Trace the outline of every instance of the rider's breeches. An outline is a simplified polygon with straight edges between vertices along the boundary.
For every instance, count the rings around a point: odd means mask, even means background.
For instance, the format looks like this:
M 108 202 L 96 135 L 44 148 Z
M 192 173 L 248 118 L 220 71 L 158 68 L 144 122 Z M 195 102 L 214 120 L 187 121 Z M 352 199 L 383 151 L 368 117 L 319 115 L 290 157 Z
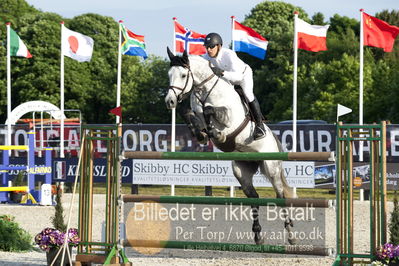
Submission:
M 253 76 L 252 69 L 248 67 L 247 67 L 244 73 L 244 75 L 243 80 L 238 84 L 242 87 L 244 94 L 249 102 L 252 102 L 255 98 L 253 91 Z

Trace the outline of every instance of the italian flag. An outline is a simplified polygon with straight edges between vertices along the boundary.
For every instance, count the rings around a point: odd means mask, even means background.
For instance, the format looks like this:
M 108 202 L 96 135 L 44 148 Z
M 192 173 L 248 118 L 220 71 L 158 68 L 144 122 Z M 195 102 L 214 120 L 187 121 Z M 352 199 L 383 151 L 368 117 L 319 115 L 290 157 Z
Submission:
M 10 28 L 10 55 L 13 56 L 18 56 L 22 57 L 31 58 L 32 56 L 28 50 L 26 46 L 15 31 L 14 30 Z

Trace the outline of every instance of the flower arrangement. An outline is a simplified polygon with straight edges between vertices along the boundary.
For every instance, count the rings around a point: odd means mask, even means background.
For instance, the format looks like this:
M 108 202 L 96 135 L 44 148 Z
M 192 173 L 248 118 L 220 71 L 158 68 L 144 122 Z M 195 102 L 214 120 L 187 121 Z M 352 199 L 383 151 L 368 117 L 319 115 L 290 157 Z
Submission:
M 64 243 L 64 242 L 66 238 L 69 245 L 70 246 L 76 246 L 79 244 L 80 240 L 77 229 L 73 228 L 68 229 L 68 233 L 67 237 L 65 233 L 53 228 L 45 228 L 45 229 L 35 236 L 35 243 L 38 244 L 41 249 L 48 252 L 51 248 L 60 248 Z

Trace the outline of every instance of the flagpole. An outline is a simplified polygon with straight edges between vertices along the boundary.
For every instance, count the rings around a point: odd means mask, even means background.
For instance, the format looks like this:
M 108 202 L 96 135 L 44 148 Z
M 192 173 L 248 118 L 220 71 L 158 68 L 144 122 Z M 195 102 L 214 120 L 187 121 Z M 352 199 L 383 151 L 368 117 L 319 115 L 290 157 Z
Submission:
M 299 12 L 295 10 L 294 15 L 294 63 L 293 84 L 293 132 L 293 136 L 292 147 L 291 151 L 296 152 L 297 148 L 297 70 L 298 50 L 298 41 L 297 39 L 298 35 L 297 28 L 297 21 Z
M 232 50 L 235 51 L 234 40 L 234 26 L 235 16 L 231 16 L 232 34 L 231 33 L 232 45 Z
M 176 108 L 172 108 L 171 121 L 172 119 L 171 134 L 171 152 L 175 152 L 175 148 L 176 132 Z M 175 55 L 176 55 L 176 51 L 175 26 L 175 21 L 178 19 L 175 17 L 173 17 L 173 50 Z M 171 186 L 171 195 L 174 196 L 175 194 L 175 186 L 173 183 Z
M 117 86 L 116 107 L 119 107 L 120 105 L 121 91 L 121 71 L 122 59 L 121 52 L 122 34 L 121 29 L 123 21 L 121 19 L 119 22 L 119 29 L 118 54 L 118 58 L 117 77 Z M 116 124 L 119 124 L 120 120 L 120 116 L 116 116 Z
M 360 53 L 359 59 L 360 57 L 359 68 L 359 124 L 363 126 L 363 70 L 364 58 L 363 54 L 364 50 L 364 37 L 363 30 L 364 32 L 363 23 L 363 13 L 364 9 L 360 9 L 360 16 L 361 14 L 360 23 Z M 359 161 L 363 161 L 363 141 L 359 141 Z
M 62 20 L 61 25 L 61 51 L 60 76 L 60 104 L 61 116 L 60 135 L 60 157 L 64 159 L 64 56 L 63 37 L 64 27 L 64 23 Z
M 363 123 L 363 66 L 364 62 L 363 55 L 364 50 L 363 45 L 364 47 L 363 24 L 363 9 L 360 9 L 360 16 L 361 14 L 360 23 L 360 58 L 359 77 L 359 124 L 362 125 Z
M 6 22 L 7 34 L 7 84 L 7 141 L 6 145 L 10 145 L 12 144 L 11 139 L 11 90 L 11 62 L 10 57 L 11 59 L 10 52 L 11 43 L 10 36 L 10 22 L 8 22 L 7 24 Z M 8 154 L 11 155 L 11 149 Z

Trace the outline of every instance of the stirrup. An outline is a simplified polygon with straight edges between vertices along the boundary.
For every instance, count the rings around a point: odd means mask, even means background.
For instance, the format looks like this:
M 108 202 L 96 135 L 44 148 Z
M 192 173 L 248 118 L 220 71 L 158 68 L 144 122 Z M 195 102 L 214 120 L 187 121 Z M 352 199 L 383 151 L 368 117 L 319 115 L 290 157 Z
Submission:
M 263 128 L 259 126 L 255 126 L 254 132 L 253 135 L 254 140 L 258 140 L 263 138 L 266 137 L 266 132 Z

